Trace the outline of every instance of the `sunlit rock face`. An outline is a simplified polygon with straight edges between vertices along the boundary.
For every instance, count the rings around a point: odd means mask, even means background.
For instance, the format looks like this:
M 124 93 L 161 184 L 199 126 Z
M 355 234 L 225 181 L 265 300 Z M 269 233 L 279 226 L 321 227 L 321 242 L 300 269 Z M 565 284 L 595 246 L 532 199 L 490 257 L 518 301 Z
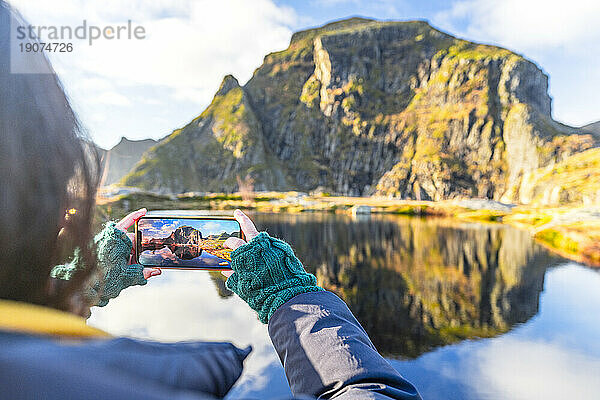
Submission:
M 505 49 L 464 41 L 435 29 L 425 22 L 382 22 L 359 18 L 353 18 L 294 34 L 287 49 L 267 55 L 248 83 L 241 87 L 232 75 L 226 77 L 209 107 L 197 118 L 181 129 L 176 130 L 152 149 L 124 180 L 125 184 L 176 192 L 191 191 L 232 191 L 241 188 L 310 190 L 320 187 L 332 192 L 354 195 L 380 194 L 416 199 L 439 199 L 459 197 L 483 197 L 512 201 L 519 200 L 524 176 L 538 168 L 560 161 L 569 155 L 597 145 L 593 134 L 557 123 L 551 119 L 551 100 L 547 93 L 548 78 L 535 63 Z
M 558 260 L 532 241 L 528 233 L 508 227 L 459 224 L 455 222 L 414 219 L 388 219 L 373 223 L 369 220 L 349 222 L 344 218 L 305 222 L 301 217 L 289 216 L 289 222 L 270 225 L 268 217 L 263 216 L 259 223 L 272 233 L 289 239 L 307 268 L 316 274 L 320 284 L 345 300 L 369 334 L 378 350 L 389 356 L 402 357 L 415 357 L 435 347 L 477 337 L 492 337 L 507 332 L 516 324 L 525 322 L 538 312 L 538 303 L 546 269 Z M 344 225 L 344 229 L 335 226 Z

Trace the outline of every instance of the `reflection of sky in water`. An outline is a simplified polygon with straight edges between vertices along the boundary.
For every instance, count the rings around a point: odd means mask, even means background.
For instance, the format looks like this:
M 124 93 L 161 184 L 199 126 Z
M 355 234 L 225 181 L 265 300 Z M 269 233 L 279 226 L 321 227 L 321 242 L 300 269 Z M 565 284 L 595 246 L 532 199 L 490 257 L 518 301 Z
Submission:
M 425 398 L 472 399 L 539 399 L 592 398 L 600 394 L 600 320 L 597 313 L 600 308 L 600 274 L 573 264 L 567 264 L 546 271 L 545 288 L 540 300 L 540 312 L 528 322 L 497 338 L 465 342 L 440 348 L 411 361 L 390 360 L 392 364 L 417 386 Z M 200 340 L 231 341 L 241 347 L 251 344 L 254 350 L 246 362 L 244 374 L 229 397 L 277 398 L 290 393 L 278 359 L 269 339 L 266 326 L 260 323 L 253 312 L 236 296 L 224 299 L 219 296 L 207 273 L 196 271 L 164 271 L 163 276 L 151 279 L 146 286 L 128 289 L 104 308 L 94 308 L 89 322 L 114 334 L 169 341 L 196 339 Z
M 169 250 L 168 246 L 163 248 L 156 250 L 146 250 L 141 253 L 139 259 L 141 264 L 149 266 L 168 266 L 191 267 L 204 267 L 219 266 L 224 267 L 221 263 L 228 262 L 227 266 L 230 265 L 228 261 L 210 254 L 205 251 L 198 257 L 188 260 L 179 258 Z
M 600 343 L 598 339 L 600 331 L 600 320 L 597 315 L 600 304 L 600 274 L 573 264 L 568 264 L 546 271 L 545 288 L 540 300 L 540 313 L 528 322 L 497 338 L 477 341 L 468 341 L 436 350 L 412 361 L 392 361 L 393 365 L 415 384 L 427 398 L 494 399 L 585 399 L 597 397 L 600 392 Z

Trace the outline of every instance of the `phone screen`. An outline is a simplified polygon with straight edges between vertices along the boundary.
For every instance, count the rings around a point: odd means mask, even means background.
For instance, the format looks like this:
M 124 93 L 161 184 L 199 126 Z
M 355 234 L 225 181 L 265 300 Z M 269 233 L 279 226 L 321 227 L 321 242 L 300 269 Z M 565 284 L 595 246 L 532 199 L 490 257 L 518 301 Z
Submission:
M 225 248 L 223 244 L 227 238 L 232 237 L 242 238 L 240 224 L 235 219 L 213 218 L 192 218 L 144 217 L 137 222 L 137 245 L 138 263 L 147 266 L 170 268 L 230 269 L 231 249 Z

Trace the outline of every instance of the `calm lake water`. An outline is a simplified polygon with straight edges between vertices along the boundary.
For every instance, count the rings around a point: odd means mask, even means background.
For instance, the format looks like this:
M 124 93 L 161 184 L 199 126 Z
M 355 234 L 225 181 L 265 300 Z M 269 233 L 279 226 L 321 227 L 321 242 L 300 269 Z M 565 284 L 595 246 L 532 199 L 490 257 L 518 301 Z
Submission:
M 528 233 L 507 226 L 457 222 L 448 220 L 376 216 L 355 219 L 345 216 L 314 214 L 286 215 L 253 215 L 257 227 L 290 242 L 308 270 L 316 274 L 320 284 L 344 299 L 368 332 L 377 348 L 397 370 L 414 383 L 425 399 L 582 399 L 600 398 L 600 273 L 553 255 L 532 240 Z M 244 373 L 228 397 L 278 398 L 290 394 L 283 370 L 269 339 L 266 328 L 244 302 L 227 290 L 221 274 L 196 271 L 164 271 L 162 276 L 151 279 L 146 286 L 130 288 L 104 308 L 94 308 L 89 323 L 116 334 L 163 341 L 194 340 L 230 341 L 241 347 L 251 344 L 255 350 L 246 361 Z

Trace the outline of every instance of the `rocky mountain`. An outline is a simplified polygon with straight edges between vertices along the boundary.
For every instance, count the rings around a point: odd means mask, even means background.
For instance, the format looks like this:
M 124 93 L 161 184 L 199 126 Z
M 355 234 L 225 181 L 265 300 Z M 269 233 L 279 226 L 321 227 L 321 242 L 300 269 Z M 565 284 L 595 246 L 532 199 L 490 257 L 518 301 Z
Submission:
M 162 238 L 153 238 L 146 243 L 142 243 L 142 251 L 149 250 L 155 250 L 160 249 L 166 246 L 179 258 L 188 260 L 200 256 L 203 250 L 200 245 L 202 240 L 202 235 L 200 231 L 190 226 L 182 226 L 176 228 L 169 236 Z
M 171 234 L 168 238 L 169 244 L 186 245 L 192 246 L 200 244 L 202 239 L 202 233 L 198 230 L 190 226 L 182 226 L 176 228 Z
M 122 137 L 119 143 L 109 150 L 102 150 L 100 154 L 102 158 L 103 172 L 101 182 L 102 186 L 110 185 L 119 181 L 139 162 L 143 155 L 148 149 L 157 144 L 157 141 L 151 139 L 139 140 L 132 140 Z
M 308 191 L 319 187 L 331 192 L 352 195 L 389 195 L 415 199 L 437 199 L 463 197 L 484 197 L 507 201 L 519 201 L 525 176 L 535 170 L 561 161 L 573 154 L 595 146 L 599 143 L 590 133 L 555 122 L 551 116 L 551 100 L 548 94 L 548 78 L 538 66 L 521 56 L 502 48 L 465 41 L 438 30 L 423 21 L 384 22 L 360 18 L 352 18 L 294 34 L 287 49 L 267 55 L 250 80 L 242 87 L 234 77 L 226 76 L 212 102 L 201 115 L 151 148 L 121 183 L 142 188 L 175 192 L 196 191 L 234 191 L 240 188 Z

